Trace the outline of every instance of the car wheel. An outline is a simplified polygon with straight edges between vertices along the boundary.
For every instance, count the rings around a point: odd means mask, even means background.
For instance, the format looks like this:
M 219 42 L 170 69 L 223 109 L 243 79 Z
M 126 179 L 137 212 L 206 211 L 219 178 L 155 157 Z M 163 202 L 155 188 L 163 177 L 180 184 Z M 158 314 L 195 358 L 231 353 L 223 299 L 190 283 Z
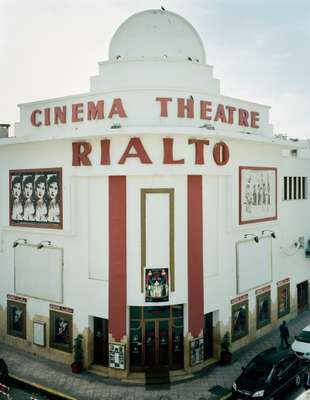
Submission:
M 300 374 L 296 375 L 295 378 L 294 383 L 296 387 L 299 387 L 301 383 L 301 378 Z

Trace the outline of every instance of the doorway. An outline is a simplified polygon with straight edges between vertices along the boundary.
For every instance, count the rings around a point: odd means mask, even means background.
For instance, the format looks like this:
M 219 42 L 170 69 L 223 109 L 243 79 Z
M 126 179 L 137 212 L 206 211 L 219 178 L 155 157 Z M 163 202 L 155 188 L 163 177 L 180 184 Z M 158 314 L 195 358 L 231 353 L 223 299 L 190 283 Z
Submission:
M 204 315 L 204 328 L 203 332 L 204 338 L 204 360 L 213 357 L 213 314 L 212 312 Z
M 94 339 L 93 337 L 94 345 L 94 350 L 93 359 L 95 364 L 101 365 L 106 367 L 110 366 L 108 364 L 108 320 L 96 317 L 94 317 Z
M 166 370 L 177 369 L 183 368 L 183 305 L 172 306 L 130 307 L 130 371 Z
M 308 281 L 303 281 L 297 285 L 297 303 L 298 313 L 300 313 L 306 310 L 308 310 L 309 307 L 308 302 Z

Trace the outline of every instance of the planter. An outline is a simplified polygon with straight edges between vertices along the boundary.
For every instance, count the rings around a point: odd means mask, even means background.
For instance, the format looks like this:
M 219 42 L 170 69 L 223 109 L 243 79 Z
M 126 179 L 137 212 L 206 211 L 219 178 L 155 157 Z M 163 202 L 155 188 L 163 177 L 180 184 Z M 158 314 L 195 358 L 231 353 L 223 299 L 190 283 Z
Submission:
M 77 374 L 81 373 L 82 369 L 82 364 L 77 362 L 73 362 L 71 365 L 71 367 L 72 373 L 76 373 Z
M 227 365 L 231 364 L 232 360 L 232 353 L 228 351 L 222 351 L 220 357 L 220 364 L 223 365 Z

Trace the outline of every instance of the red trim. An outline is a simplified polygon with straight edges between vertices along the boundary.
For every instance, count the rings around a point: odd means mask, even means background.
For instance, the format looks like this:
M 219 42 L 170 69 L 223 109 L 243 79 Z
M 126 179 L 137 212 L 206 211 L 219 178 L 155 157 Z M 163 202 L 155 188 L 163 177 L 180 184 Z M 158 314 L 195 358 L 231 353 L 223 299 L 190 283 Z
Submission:
M 189 331 L 193 337 L 197 337 L 203 328 L 204 301 L 203 268 L 203 227 L 202 186 L 202 176 L 198 175 L 189 175 L 188 178 L 188 302 L 189 324 Z
M 127 280 L 126 273 L 126 176 L 110 176 L 109 179 L 109 332 L 116 341 L 120 341 L 126 333 L 126 284 Z

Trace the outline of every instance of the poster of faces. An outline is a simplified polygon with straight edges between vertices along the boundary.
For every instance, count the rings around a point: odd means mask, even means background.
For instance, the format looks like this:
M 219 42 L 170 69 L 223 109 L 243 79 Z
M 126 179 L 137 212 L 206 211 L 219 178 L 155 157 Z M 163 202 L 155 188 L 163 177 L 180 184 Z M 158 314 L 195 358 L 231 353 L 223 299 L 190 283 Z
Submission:
M 41 170 L 20 170 L 10 171 L 9 182 L 10 180 L 10 225 L 19 226 L 55 228 L 62 229 L 62 169 L 43 169 Z
M 239 167 L 239 183 L 240 187 L 239 194 L 239 223 L 243 224 L 277 219 L 277 172 L 276 168 L 255 167 Z
M 145 302 L 160 302 L 169 300 L 169 287 L 168 272 L 168 268 L 156 268 L 152 269 L 145 269 Z

